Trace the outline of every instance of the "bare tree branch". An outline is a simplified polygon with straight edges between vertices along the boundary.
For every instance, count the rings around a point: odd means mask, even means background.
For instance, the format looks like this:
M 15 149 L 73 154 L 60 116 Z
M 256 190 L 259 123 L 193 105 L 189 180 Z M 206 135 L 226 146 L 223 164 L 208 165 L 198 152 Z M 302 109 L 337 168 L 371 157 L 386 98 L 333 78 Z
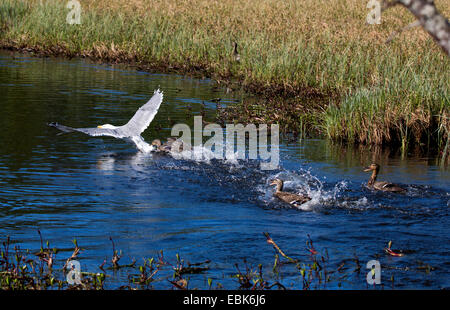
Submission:
M 385 0 L 383 3 L 383 10 L 399 4 L 407 8 L 418 20 L 422 26 L 433 38 L 448 56 L 450 56 L 450 23 L 437 9 L 433 0 L 401 0 L 389 1 Z
M 396 36 L 402 32 L 414 27 L 419 26 L 421 25 L 420 21 L 417 20 L 407 25 L 396 31 L 392 32 L 388 38 L 385 42 L 387 44 L 391 42 L 395 37 Z

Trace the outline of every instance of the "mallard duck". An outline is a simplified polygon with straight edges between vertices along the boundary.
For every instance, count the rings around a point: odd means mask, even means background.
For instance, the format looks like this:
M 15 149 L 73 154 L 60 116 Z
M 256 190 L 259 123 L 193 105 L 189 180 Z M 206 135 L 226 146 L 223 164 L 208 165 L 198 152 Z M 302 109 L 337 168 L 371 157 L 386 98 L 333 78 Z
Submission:
M 276 185 L 276 191 L 273 195 L 285 202 L 297 207 L 311 200 L 311 198 L 305 195 L 294 194 L 294 193 L 283 192 L 283 181 L 280 179 L 274 179 L 270 185 Z
M 161 152 L 169 153 L 172 152 L 181 152 L 189 149 L 189 146 L 184 142 L 180 139 L 176 139 L 169 137 L 165 143 L 162 143 L 160 139 L 156 139 L 152 141 L 152 145 L 156 147 L 156 151 Z
M 172 144 L 177 140 L 169 137 L 165 143 L 162 143 L 160 139 L 157 139 L 153 140 L 151 144 L 156 148 L 156 151 L 160 152 L 164 152 L 168 153 L 170 152 L 172 148 Z
M 407 191 L 403 188 L 402 188 L 395 184 L 383 181 L 376 181 L 376 179 L 380 169 L 380 165 L 376 164 L 377 163 L 372 163 L 372 164 L 364 169 L 365 172 L 369 172 L 372 171 L 372 174 L 367 184 L 368 187 L 377 190 L 393 192 L 402 192 Z

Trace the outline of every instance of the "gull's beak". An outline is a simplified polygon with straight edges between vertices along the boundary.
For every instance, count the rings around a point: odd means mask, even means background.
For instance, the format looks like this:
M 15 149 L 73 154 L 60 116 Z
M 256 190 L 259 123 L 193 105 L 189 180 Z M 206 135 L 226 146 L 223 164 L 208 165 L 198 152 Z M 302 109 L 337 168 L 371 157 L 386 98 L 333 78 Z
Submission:
M 273 180 L 271 184 L 270 182 L 270 185 L 276 185 L 278 184 L 274 181 Z
M 96 127 L 98 128 L 102 128 L 102 126 L 100 125 L 98 126 Z

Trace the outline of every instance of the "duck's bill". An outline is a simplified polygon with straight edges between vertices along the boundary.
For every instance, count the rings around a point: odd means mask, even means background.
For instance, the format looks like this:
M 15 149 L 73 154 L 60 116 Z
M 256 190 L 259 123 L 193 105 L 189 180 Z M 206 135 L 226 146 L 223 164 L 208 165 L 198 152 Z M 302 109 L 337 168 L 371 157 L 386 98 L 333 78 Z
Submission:
M 369 167 L 367 167 L 362 171 L 366 172 L 370 172 L 372 169 Z
M 274 181 L 273 181 L 269 184 L 271 185 L 275 185 L 278 184 Z

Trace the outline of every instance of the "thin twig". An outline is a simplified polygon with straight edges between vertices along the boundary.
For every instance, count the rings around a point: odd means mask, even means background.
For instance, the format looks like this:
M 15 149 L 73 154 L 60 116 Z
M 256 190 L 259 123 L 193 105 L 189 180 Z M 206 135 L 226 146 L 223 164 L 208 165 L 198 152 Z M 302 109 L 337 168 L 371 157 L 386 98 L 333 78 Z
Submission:
M 404 31 L 408 30 L 414 27 L 420 26 L 421 24 L 422 23 L 418 20 L 415 21 L 407 25 L 396 31 L 392 32 L 388 38 L 385 42 L 387 44 L 389 44 L 394 38 L 395 37 Z

